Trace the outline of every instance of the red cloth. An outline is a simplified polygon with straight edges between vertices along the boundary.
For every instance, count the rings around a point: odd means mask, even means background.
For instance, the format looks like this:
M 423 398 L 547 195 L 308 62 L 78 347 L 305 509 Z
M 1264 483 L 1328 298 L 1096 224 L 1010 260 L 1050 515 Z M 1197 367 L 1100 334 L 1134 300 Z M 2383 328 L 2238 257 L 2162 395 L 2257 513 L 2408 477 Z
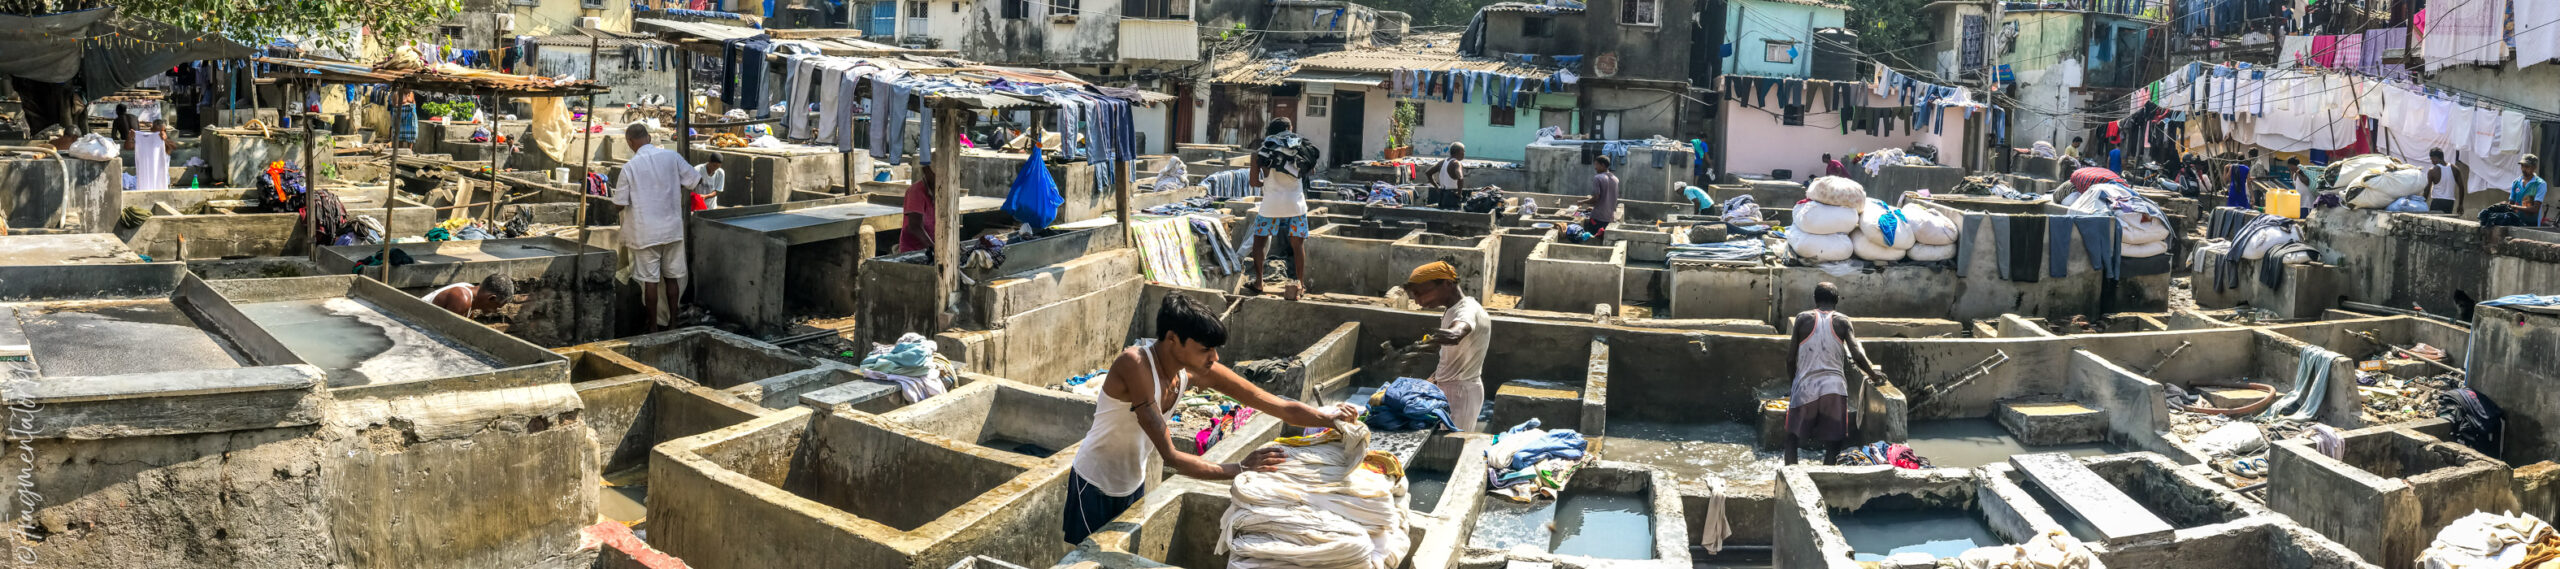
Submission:
M 2335 64 L 2339 36 L 2333 35 L 2320 35 L 2313 38 L 2311 58 L 2312 62 L 2321 67 L 2331 67 Z
M 689 203 L 690 211 L 702 211 L 710 208 L 705 199 L 698 193 L 687 192 Z
M 904 252 L 924 250 L 931 246 L 936 220 L 936 212 L 932 189 L 932 183 L 929 177 L 920 175 L 909 187 L 904 197 L 902 227 L 897 251 Z
M 2073 172 L 2069 181 L 2076 191 L 2085 191 L 2090 187 L 2099 183 L 2126 183 L 2116 172 L 2101 167 L 2085 167 Z
M 1826 161 L 1825 169 L 1825 176 L 1848 177 L 1848 173 L 1843 163 L 1835 159 Z

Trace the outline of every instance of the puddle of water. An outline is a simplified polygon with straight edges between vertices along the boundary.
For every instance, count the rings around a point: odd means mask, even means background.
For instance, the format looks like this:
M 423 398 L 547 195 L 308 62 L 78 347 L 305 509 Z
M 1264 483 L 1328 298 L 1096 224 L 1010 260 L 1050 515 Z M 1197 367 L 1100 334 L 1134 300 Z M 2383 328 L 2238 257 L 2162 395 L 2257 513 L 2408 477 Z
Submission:
M 645 499 L 647 492 L 647 466 L 643 466 L 604 476 L 605 485 L 599 494 L 598 507 L 599 514 L 605 519 L 629 524 L 644 521 L 646 517 Z
M 1940 558 L 1953 558 L 1972 548 L 2001 545 L 2000 541 L 1978 517 L 1966 510 L 1939 509 L 1935 510 L 1890 510 L 1859 512 L 1833 511 L 1830 517 L 1854 552 L 1855 561 L 1879 561 L 1891 555 L 1909 552 L 1923 553 Z
M 1935 466 L 1942 467 L 1967 468 L 2004 462 L 2013 454 L 2061 452 L 2077 457 L 2112 454 L 2118 451 L 2108 443 L 2037 446 L 2023 445 L 1994 420 L 1985 418 L 1913 422 L 1908 427 L 1908 446 Z
M 980 446 L 1039 458 L 1047 458 L 1053 455 L 1058 451 L 1034 444 L 1001 437 L 990 437 L 978 443 Z
M 1614 559 L 1654 559 L 1651 521 L 1648 504 L 1642 497 L 1615 494 L 1567 493 L 1562 497 L 1556 516 L 1556 539 L 1553 552 L 1557 554 Z
M 344 297 L 321 299 L 287 300 L 241 304 L 238 309 L 308 363 L 324 370 L 332 387 L 449 377 L 493 370 L 494 366 L 480 357 L 385 314 L 370 302 Z
M 1485 497 L 1473 532 L 1469 537 L 1469 544 L 1474 547 L 1499 550 L 1545 551 L 1552 541 L 1553 527 L 1556 515 L 1556 502 L 1542 501 L 1524 504 L 1497 497 Z
M 1410 509 L 1415 511 L 1428 513 L 1434 511 L 1449 484 L 1450 472 L 1437 470 L 1410 469 L 1406 471 Z
M 1697 481 L 1712 477 L 1734 480 L 1772 480 L 1783 461 L 1783 454 L 1758 450 L 1757 426 L 1734 422 L 1700 423 L 1614 422 L 1607 427 L 1609 434 L 1601 446 L 1603 458 L 1649 464 L 1664 470 L 1676 480 Z

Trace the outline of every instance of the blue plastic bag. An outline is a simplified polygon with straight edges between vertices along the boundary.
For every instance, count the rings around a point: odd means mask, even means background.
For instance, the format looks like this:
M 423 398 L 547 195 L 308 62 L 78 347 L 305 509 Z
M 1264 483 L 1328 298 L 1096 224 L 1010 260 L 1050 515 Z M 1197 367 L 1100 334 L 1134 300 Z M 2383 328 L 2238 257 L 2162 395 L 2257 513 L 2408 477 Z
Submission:
M 1030 229 L 1046 229 L 1053 224 L 1063 203 L 1063 198 L 1045 163 L 1042 149 L 1034 145 L 1030 152 L 1029 158 L 1021 167 L 1012 183 L 1002 210 Z

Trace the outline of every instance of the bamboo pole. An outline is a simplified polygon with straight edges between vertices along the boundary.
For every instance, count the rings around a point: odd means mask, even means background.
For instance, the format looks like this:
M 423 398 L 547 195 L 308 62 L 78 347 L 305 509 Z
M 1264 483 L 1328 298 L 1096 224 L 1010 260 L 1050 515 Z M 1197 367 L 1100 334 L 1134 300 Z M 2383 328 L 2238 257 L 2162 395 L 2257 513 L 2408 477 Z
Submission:
M 580 334 L 586 308 L 585 298 L 587 285 L 583 270 L 584 249 L 589 238 L 590 225 L 586 217 L 590 197 L 585 190 L 585 176 L 592 171 L 595 148 L 593 141 L 594 116 L 597 110 L 595 94 L 591 89 L 587 96 L 586 113 L 583 119 L 582 133 L 584 154 L 576 179 L 570 180 L 580 197 L 573 221 L 578 224 L 577 252 L 572 255 L 572 321 L 568 335 L 574 343 L 588 340 Z M 591 35 L 590 53 L 588 59 L 590 76 L 597 75 L 597 52 L 600 48 L 600 39 Z

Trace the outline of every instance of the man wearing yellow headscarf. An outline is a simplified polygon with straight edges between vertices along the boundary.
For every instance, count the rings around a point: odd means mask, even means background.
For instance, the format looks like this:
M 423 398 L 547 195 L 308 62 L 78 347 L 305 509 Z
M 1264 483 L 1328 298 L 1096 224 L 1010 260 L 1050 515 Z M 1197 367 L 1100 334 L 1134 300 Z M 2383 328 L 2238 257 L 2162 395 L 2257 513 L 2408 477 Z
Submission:
M 1441 346 L 1438 366 L 1428 380 L 1441 389 L 1449 402 L 1453 424 L 1461 431 L 1475 432 L 1484 405 L 1483 364 L 1489 345 L 1490 316 L 1476 299 L 1466 296 L 1460 286 L 1456 268 L 1445 260 L 1418 266 L 1403 287 L 1408 296 L 1425 308 L 1445 308 L 1439 327 L 1431 336 L 1430 341 Z

